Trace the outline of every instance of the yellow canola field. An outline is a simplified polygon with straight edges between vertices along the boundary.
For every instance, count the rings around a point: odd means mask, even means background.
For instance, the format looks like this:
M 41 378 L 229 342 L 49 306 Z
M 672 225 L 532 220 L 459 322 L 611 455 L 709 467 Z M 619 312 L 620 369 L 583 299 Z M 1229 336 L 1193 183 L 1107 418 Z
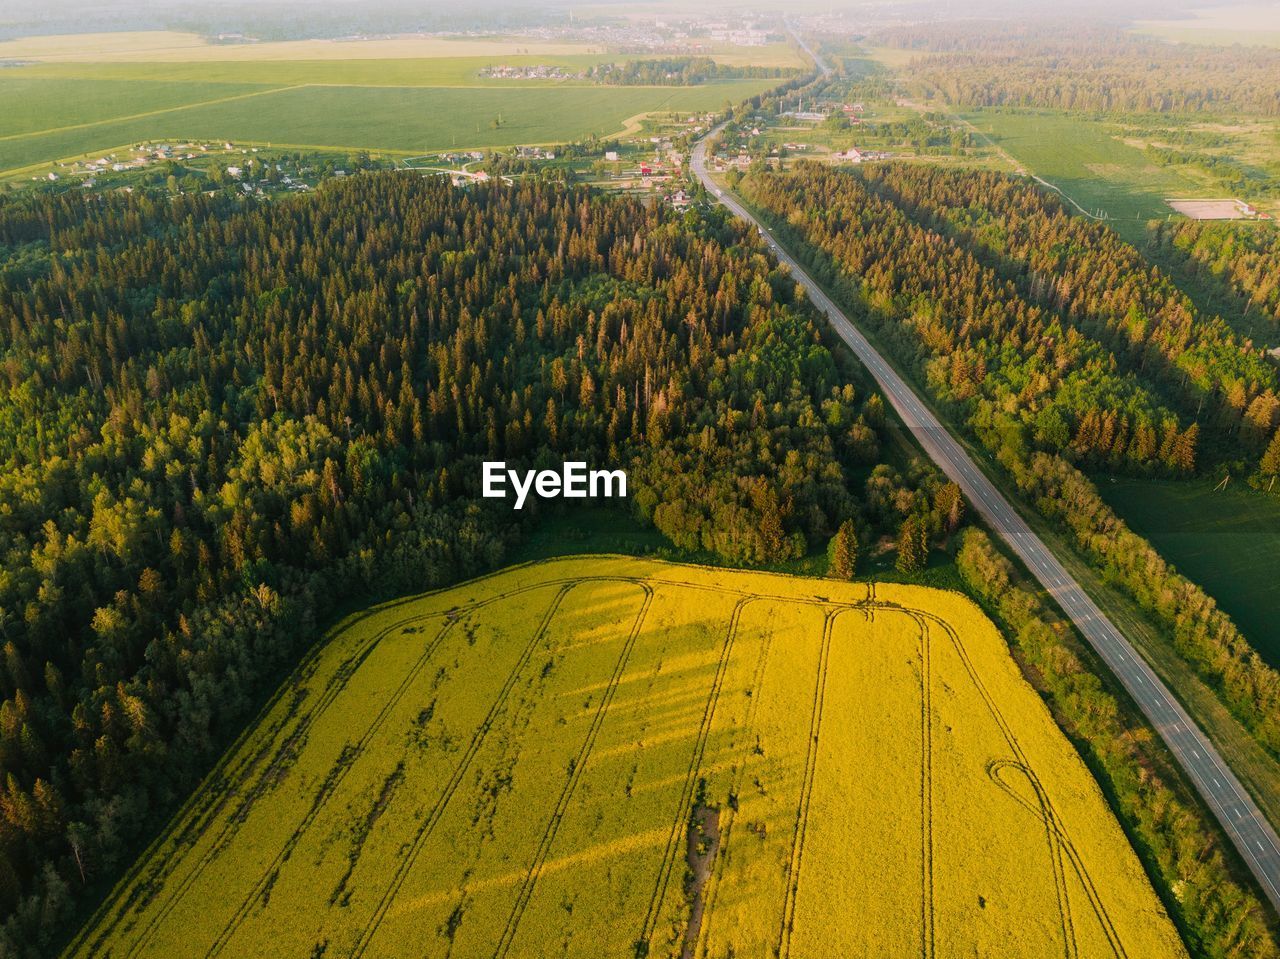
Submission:
M 517 567 L 452 589 L 376 607 L 343 623 L 311 656 L 68 950 L 73 957 L 542 957 L 972 957 L 1161 959 L 1186 953 L 1100 791 L 1012 660 L 997 630 L 967 598 L 928 588 L 848 583 L 592 556 Z

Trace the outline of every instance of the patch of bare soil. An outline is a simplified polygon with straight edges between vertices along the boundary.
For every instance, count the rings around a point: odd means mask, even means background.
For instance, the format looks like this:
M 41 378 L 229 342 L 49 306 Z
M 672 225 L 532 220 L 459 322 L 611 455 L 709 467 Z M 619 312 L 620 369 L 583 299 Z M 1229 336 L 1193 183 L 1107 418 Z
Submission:
M 697 944 L 705 906 L 705 888 L 720 844 L 719 810 L 699 802 L 692 811 L 687 832 L 686 873 L 686 891 L 691 905 L 689 925 L 686 930 L 681 953 L 682 959 L 693 959 Z

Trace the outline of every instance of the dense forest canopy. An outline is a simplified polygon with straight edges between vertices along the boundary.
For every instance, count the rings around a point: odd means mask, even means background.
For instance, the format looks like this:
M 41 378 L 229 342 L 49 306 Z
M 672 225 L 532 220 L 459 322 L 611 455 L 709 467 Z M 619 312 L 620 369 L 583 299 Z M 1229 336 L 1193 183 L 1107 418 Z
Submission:
M 971 21 L 913 25 L 887 29 L 873 38 L 875 43 L 922 52 L 909 71 L 954 104 L 975 107 L 1044 107 L 1092 111 L 1201 112 L 1280 115 L 1280 51 L 1259 47 L 1215 47 L 1196 44 L 1173 44 L 1132 34 L 1114 28 L 1067 23 Z
M 820 547 L 851 518 L 864 537 L 900 537 L 913 564 L 959 521 L 959 492 L 927 470 L 903 474 L 879 462 L 883 403 L 842 384 L 808 307 L 751 231 L 717 214 L 685 214 L 530 180 L 461 191 L 440 179 L 382 172 L 331 182 L 312 195 L 271 203 L 220 196 L 32 195 L 0 203 L 0 906 L 6 919 L 0 955 L 41 956 L 73 911 L 118 874 L 130 853 L 191 788 L 281 671 L 292 666 L 342 600 L 415 591 L 461 578 L 500 563 L 516 525 L 509 507 L 478 499 L 482 459 L 531 468 L 570 459 L 631 468 L 634 509 L 677 544 L 739 563 L 777 562 Z
M 856 174 L 805 163 L 793 175 L 757 174 L 744 182 L 751 195 L 812 246 L 825 252 L 876 311 L 892 322 L 892 334 L 938 393 L 999 446 L 1061 453 L 1085 465 L 1145 473 L 1190 474 L 1204 445 L 1214 457 L 1244 458 L 1255 469 L 1280 424 L 1276 373 L 1250 344 L 1241 341 L 1220 318 L 1203 316 L 1171 281 L 1105 226 L 1069 214 L 1060 200 L 1020 178 L 900 164 L 878 165 Z
M 1195 269 L 1206 271 L 1226 283 L 1246 304 L 1245 310 L 1255 310 L 1280 324 L 1280 233 L 1272 223 L 1262 224 L 1181 220 L 1174 222 L 1152 224 L 1152 241 L 1162 248 L 1175 250 L 1194 264 Z

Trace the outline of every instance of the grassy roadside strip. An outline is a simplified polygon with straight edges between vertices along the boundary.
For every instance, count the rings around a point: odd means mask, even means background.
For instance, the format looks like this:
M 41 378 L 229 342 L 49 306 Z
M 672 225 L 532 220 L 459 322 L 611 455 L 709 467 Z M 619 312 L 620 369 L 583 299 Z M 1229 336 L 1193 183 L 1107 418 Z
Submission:
M 1280 954 L 1275 923 L 1267 906 L 1233 866 L 1234 853 L 1183 777 L 1173 757 L 1139 711 L 1068 621 L 1056 614 L 1050 598 L 979 529 L 969 529 L 963 537 L 956 561 L 968 590 L 1000 626 L 1024 675 L 1045 699 L 1056 720 L 1092 772 L 1129 837 L 1157 891 L 1194 956 L 1263 956 Z

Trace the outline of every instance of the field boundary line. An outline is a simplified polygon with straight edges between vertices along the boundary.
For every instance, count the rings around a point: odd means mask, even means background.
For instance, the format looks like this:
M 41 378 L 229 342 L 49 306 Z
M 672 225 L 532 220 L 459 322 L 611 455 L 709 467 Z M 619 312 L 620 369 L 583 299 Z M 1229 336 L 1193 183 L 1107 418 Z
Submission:
M 660 868 L 657 882 L 644 919 L 640 941 L 649 944 L 655 932 L 678 851 L 680 838 L 689 828 L 688 818 L 710 731 L 728 670 L 728 665 L 736 638 L 743 609 L 757 598 L 748 596 L 738 600 L 734 607 L 709 695 L 707 700 L 671 831 Z
M 569 806 L 573 794 L 587 764 L 596 739 L 614 698 L 654 599 L 654 588 L 645 582 L 643 601 L 594 716 L 586 738 L 583 742 L 537 850 L 533 861 L 521 887 L 506 926 L 494 954 L 495 959 L 503 959 L 509 951 L 550 849 Z
M 783 959 L 789 958 L 798 895 L 804 843 L 807 830 L 807 822 L 818 758 L 818 750 L 830 657 L 830 650 L 835 619 L 845 610 L 837 608 L 827 610 L 824 620 L 817 675 L 806 754 L 806 761 L 787 871 L 787 884 L 777 954 Z
M 86 129 L 116 123 L 128 122 L 185 110 L 231 102 L 308 87 L 314 84 L 303 83 L 271 88 L 202 101 L 198 101 L 166 108 L 75 124 L 22 133 L 0 136 L 0 142 L 12 141 Z
M 294 829 L 274 859 L 264 870 L 206 953 L 207 959 L 219 955 L 253 909 L 254 904 L 272 885 L 282 866 L 291 856 L 306 831 L 312 825 L 381 728 L 391 713 L 462 617 L 449 617 L 423 651 L 354 746 L 343 750 L 337 761 L 340 765 L 336 776 L 327 777 L 303 819 Z M 405 623 L 395 624 L 403 628 Z

